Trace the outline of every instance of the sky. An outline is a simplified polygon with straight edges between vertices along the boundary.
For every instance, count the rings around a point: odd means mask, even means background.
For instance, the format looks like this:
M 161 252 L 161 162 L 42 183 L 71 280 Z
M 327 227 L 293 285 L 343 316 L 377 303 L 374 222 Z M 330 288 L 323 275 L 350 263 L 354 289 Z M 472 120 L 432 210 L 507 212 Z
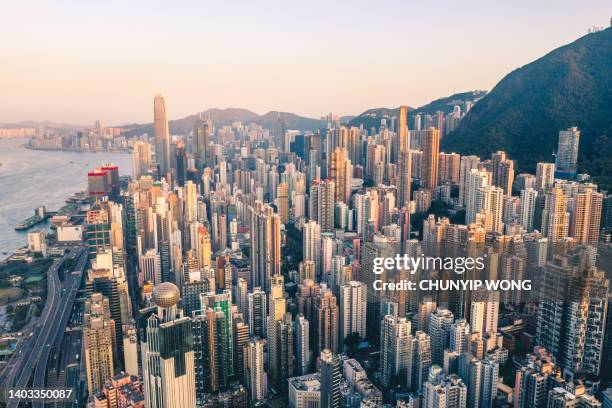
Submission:
M 315 1 L 113 1 L 9 1 L 0 7 L 0 124 L 35 119 L 89 126 L 97 119 L 107 126 L 152 121 L 154 94 L 165 94 L 170 118 L 180 118 L 210 108 L 242 107 L 262 114 L 274 109 L 315 117 L 331 112 L 342 115 L 358 114 L 372 107 L 420 106 L 434 99 L 458 92 L 479 89 L 490 90 L 506 73 L 586 34 L 591 25 L 608 26 L 611 8 L 607 1 L 541 0 L 503 2 L 483 1 Z

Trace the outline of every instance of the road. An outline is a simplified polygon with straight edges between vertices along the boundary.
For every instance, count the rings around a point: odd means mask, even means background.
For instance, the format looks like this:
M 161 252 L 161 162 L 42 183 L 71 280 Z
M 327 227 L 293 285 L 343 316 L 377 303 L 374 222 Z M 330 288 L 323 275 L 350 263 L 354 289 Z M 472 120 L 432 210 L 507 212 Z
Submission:
M 76 271 L 71 274 L 66 274 L 64 285 L 59 281 L 58 272 L 61 260 L 54 262 L 48 273 L 48 301 L 40 319 L 41 323 L 30 340 L 24 343 L 20 350 L 18 359 L 9 372 L 4 387 L 5 391 L 10 388 L 21 389 L 27 386 L 32 375 L 34 372 L 34 387 L 44 387 L 46 367 L 50 351 L 61 330 L 63 332 L 71 311 L 75 296 L 78 291 L 87 261 L 87 255 L 83 248 L 76 248 L 61 259 L 78 256 Z M 8 402 L 7 407 L 17 407 L 20 400 L 14 399 Z
M 25 338 L 20 341 L 7 366 L 0 377 L 0 382 L 3 386 L 5 390 L 12 387 L 14 383 L 16 374 L 21 372 L 23 365 L 28 361 L 26 357 L 32 349 L 32 345 L 36 343 L 41 332 L 40 326 L 47 322 L 56 308 L 61 295 L 60 290 L 60 283 L 58 275 L 59 266 L 73 254 L 69 254 L 59 258 L 52 264 L 47 273 L 47 298 L 42 312 L 37 324 L 34 328 L 30 338 Z
M 62 290 L 63 294 L 59 314 L 57 314 L 48 337 L 48 342 L 43 349 L 34 374 L 33 388 L 45 388 L 45 378 L 47 371 L 47 365 L 51 349 L 62 344 L 63 334 L 72 313 L 72 307 L 78 291 L 81 285 L 84 270 L 87 260 L 87 253 L 83 252 L 80 256 L 77 266 L 71 274 L 66 274 Z M 36 400 L 33 405 L 36 408 L 44 408 L 44 400 Z

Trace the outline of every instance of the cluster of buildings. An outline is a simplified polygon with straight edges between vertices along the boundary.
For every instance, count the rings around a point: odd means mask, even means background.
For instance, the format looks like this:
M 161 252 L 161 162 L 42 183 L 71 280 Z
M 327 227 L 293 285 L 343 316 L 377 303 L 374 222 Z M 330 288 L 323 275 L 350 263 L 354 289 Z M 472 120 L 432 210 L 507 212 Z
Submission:
M 41 128 L 31 129 L 23 135 L 32 137 L 28 142 L 28 147 L 33 149 L 50 150 L 85 151 L 93 152 L 108 151 L 128 151 L 131 145 L 130 141 L 122 135 L 123 129 L 118 127 L 103 127 L 100 122 L 96 121 L 94 127 L 74 132 L 69 132 L 58 130 Z
M 370 131 L 329 120 L 327 128 L 317 132 L 290 132 L 280 118 L 274 129 L 238 123 L 216 129 L 210 119 L 199 118 L 188 136 L 170 136 L 164 96 L 154 97 L 154 145 L 146 137 L 133 143 L 133 177 L 126 190 L 120 190 L 113 181 L 119 170 L 110 165 L 89 172 L 89 192 L 96 199 L 86 216 L 83 232 L 92 265 L 87 278 L 83 334 L 90 405 L 97 407 L 237 407 L 278 402 L 291 407 L 552 407 L 598 407 L 611 402 L 605 389 L 612 352 L 608 307 L 609 282 L 596 262 L 602 227 L 608 226 L 605 195 L 592 183 L 577 180 L 576 167 L 579 130 L 561 131 L 556 163 L 539 163 L 535 174 L 515 174 L 514 161 L 501 151 L 487 158 L 440 152 L 441 130 L 434 125 L 453 121 L 420 117 L 409 131 L 407 107 L 400 107 L 392 126 Z M 374 278 L 392 282 L 422 278 L 455 279 L 449 270 L 420 271 L 413 275 L 401 269 L 387 269 L 380 276 L 372 273 L 375 258 L 440 254 L 450 250 L 455 256 L 476 255 L 486 259 L 482 275 L 490 279 L 532 279 L 538 282 L 531 293 L 478 290 L 461 292 L 373 290 Z M 455 217 L 426 216 L 423 225 L 411 225 L 417 214 L 429 212 L 433 202 L 443 202 Z

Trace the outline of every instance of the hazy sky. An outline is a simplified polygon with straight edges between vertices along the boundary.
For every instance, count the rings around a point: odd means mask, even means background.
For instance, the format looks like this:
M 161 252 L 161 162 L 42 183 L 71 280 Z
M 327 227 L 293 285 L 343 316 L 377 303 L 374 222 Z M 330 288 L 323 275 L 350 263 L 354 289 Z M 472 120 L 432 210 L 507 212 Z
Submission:
M 109 125 L 152 120 L 154 94 L 165 93 L 170 118 L 179 118 L 210 107 L 244 107 L 259 113 L 280 109 L 314 117 L 326 113 L 357 114 L 370 107 L 407 105 L 418 106 L 456 91 L 488 89 L 513 69 L 585 34 L 592 24 L 607 25 L 612 11 L 609 1 L 542 0 L 488 1 L 299 1 L 52 1 L 5 1 L 0 14 L 0 123 L 28 120 L 48 120 L 90 125 L 96 118 Z

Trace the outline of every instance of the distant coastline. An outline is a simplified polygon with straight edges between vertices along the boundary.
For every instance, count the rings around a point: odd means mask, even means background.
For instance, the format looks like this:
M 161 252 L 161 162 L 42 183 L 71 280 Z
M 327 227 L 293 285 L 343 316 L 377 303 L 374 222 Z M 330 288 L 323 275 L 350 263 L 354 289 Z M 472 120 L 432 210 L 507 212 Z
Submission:
M 92 150 L 91 149 L 71 148 L 62 147 L 64 148 L 40 147 L 35 147 L 28 144 L 23 144 L 24 148 L 32 150 L 47 151 L 58 151 L 62 152 L 85 153 L 123 153 L 127 154 L 131 153 L 132 149 L 130 148 L 102 149 Z

